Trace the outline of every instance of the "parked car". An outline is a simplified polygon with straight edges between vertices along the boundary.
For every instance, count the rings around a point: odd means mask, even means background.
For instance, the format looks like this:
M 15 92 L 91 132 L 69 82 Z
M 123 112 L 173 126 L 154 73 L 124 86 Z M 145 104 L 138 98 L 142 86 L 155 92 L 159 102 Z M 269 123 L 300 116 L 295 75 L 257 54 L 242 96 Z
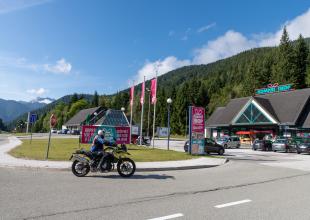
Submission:
M 62 134 L 67 134 L 68 130 L 69 129 L 62 129 Z
M 205 151 L 207 154 L 212 153 L 216 153 L 220 155 L 222 155 L 226 152 L 225 151 L 224 147 L 218 144 L 213 140 L 209 138 L 205 138 Z M 188 152 L 189 146 L 189 140 L 185 142 L 184 149 L 185 152 Z
M 57 130 L 57 134 L 62 134 L 62 130 Z
M 250 136 L 246 135 L 244 135 L 240 137 L 240 142 L 244 144 L 251 144 L 251 140 Z
M 80 135 L 80 130 L 75 130 L 77 129 L 71 131 L 72 136 L 73 135 Z
M 283 138 L 279 139 L 275 139 L 275 140 L 272 144 L 272 150 L 275 152 L 279 151 L 283 151 L 287 153 L 290 152 L 296 152 L 297 144 L 297 142 L 293 140 L 286 139 L 282 139 Z
M 57 133 L 57 130 L 53 128 L 51 129 L 51 133 Z
M 254 141 L 252 147 L 252 148 L 254 151 L 258 150 L 267 151 L 271 151 L 272 149 L 272 142 L 268 140 L 258 140 L 258 139 Z
M 225 136 L 223 137 L 222 137 L 216 140 L 216 143 L 224 147 L 225 148 L 239 148 L 241 144 L 240 139 L 240 138 L 236 136 L 228 137 L 230 136 Z
M 298 154 L 303 153 L 310 153 L 310 139 L 302 139 L 297 145 L 297 146 L 296 150 Z

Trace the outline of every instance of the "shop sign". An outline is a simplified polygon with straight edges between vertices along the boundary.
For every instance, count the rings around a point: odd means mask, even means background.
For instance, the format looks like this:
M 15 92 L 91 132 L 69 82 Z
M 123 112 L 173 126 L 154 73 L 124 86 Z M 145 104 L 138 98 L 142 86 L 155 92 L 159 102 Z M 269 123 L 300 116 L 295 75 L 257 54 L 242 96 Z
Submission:
M 293 84 L 280 85 L 277 83 L 273 84 L 268 84 L 266 88 L 256 89 L 255 93 L 256 95 L 260 95 L 274 93 L 288 91 L 293 90 L 292 85 Z
M 189 153 L 197 155 L 204 154 L 206 153 L 204 148 L 205 148 L 204 138 L 205 122 L 205 111 L 203 107 L 196 107 L 190 106 L 189 109 L 189 116 L 190 114 L 189 123 L 190 146 Z
M 102 126 L 84 125 L 86 126 L 82 126 L 81 141 L 81 143 L 91 143 L 98 132 L 98 130 L 103 130 L 105 133 L 105 140 L 113 142 L 116 140 L 117 145 L 118 144 L 129 144 L 130 142 L 130 127 L 126 127 L 118 126 L 114 127 L 101 125 Z

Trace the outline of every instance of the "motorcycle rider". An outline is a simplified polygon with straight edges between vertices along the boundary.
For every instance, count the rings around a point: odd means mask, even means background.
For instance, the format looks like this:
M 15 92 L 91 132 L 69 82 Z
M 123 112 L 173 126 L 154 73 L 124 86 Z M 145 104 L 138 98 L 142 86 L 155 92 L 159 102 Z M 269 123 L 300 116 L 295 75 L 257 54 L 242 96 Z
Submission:
M 103 130 L 99 130 L 98 133 L 93 140 L 93 142 L 91 148 L 91 152 L 102 152 L 104 147 L 104 142 L 105 144 L 104 138 L 105 132 Z

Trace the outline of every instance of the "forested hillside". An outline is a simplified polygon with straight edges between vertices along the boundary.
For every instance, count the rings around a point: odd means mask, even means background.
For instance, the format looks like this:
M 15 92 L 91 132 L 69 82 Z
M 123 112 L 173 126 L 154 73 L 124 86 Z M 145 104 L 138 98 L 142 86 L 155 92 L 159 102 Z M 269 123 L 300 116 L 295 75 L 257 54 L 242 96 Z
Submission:
M 265 86 L 270 83 L 276 83 L 283 84 L 290 83 L 294 84 L 294 88 L 299 89 L 310 86 L 310 60 L 309 49 L 310 39 L 303 39 L 302 35 L 298 40 L 291 42 L 285 28 L 279 47 L 259 48 L 246 51 L 232 57 L 225 59 L 206 65 L 196 65 L 188 66 L 174 70 L 158 77 L 158 90 L 156 120 L 156 126 L 167 126 L 167 105 L 166 101 L 168 97 L 172 97 L 171 122 L 172 133 L 181 134 L 185 134 L 185 129 L 187 114 L 187 107 L 190 105 L 202 106 L 206 108 L 207 117 L 213 112 L 216 107 L 225 105 L 232 98 L 253 95 L 256 88 L 260 88 Z M 36 131 L 43 131 L 48 129 L 47 121 L 51 112 L 55 112 L 62 120 L 58 121 L 61 128 L 61 123 L 69 119 L 76 112 L 80 109 L 98 105 L 108 108 L 120 109 L 122 107 L 126 107 L 126 113 L 130 114 L 129 97 L 129 89 L 110 96 L 94 94 L 91 99 L 72 99 L 68 102 L 62 102 L 54 103 L 49 112 L 44 112 L 35 126 Z M 133 118 L 136 123 L 140 123 L 141 106 L 139 102 L 141 91 L 141 83 L 135 87 L 134 113 Z M 144 108 L 144 132 L 147 126 L 149 94 L 146 90 L 146 98 Z M 152 124 L 153 106 L 151 106 L 150 126 Z M 150 88 L 150 81 L 146 81 L 146 87 Z

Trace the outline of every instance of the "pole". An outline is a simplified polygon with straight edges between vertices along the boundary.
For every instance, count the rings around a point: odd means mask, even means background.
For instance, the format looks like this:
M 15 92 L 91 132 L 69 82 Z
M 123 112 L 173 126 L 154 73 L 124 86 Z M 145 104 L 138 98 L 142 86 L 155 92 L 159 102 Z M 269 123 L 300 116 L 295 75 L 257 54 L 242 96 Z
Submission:
M 133 101 L 134 95 L 133 93 L 131 99 L 132 97 L 132 104 L 130 103 L 131 108 L 130 115 L 130 145 L 132 142 L 132 121 L 133 107 L 133 103 L 134 99 Z M 134 85 L 134 80 L 133 82 L 133 87 Z
M 158 73 L 157 75 L 157 68 L 156 70 L 156 89 L 155 87 L 156 93 L 156 101 L 154 103 L 154 109 L 153 122 L 153 126 L 152 141 L 152 145 L 154 149 L 155 130 L 155 126 L 156 116 L 156 111 L 157 95 L 157 83 L 158 85 L 157 77 Z
M 142 137 L 143 131 L 142 133 L 143 129 L 143 120 L 144 106 L 144 96 L 145 96 L 144 92 L 145 92 L 144 90 L 145 88 L 143 88 L 143 92 L 142 90 L 143 96 L 143 102 L 140 104 L 142 104 L 141 119 L 140 125 L 141 123 L 140 130 L 140 147 L 142 144 Z M 144 80 L 143 84 L 144 82 L 144 87 L 145 87 L 145 77 L 144 75 Z
M 168 138 L 167 149 L 169 150 L 170 135 L 170 103 L 168 103 Z
M 31 128 L 30 129 L 31 133 L 30 144 L 32 143 L 32 122 L 31 124 Z
M 45 157 L 46 161 L 48 158 L 50 145 L 51 137 L 51 129 L 50 129 L 48 143 L 46 155 L 46 159 Z
M 30 116 L 30 112 L 28 112 L 27 123 L 26 133 L 28 134 L 29 130 L 29 126 Z
M 186 117 L 185 130 L 185 139 L 187 136 L 187 125 L 188 121 L 187 116 L 188 116 L 187 113 L 187 108 L 186 111 Z
M 149 99 L 148 114 L 148 119 L 147 134 L 148 138 L 149 136 L 149 125 L 150 115 L 150 111 L 151 103 L 150 105 L 151 101 L 151 92 L 149 89 Z
M 191 147 L 192 149 L 192 113 L 191 115 L 192 110 L 192 106 L 189 106 L 188 110 L 189 118 L 188 122 L 189 130 L 189 147 L 188 152 L 190 155 L 192 151 Z

